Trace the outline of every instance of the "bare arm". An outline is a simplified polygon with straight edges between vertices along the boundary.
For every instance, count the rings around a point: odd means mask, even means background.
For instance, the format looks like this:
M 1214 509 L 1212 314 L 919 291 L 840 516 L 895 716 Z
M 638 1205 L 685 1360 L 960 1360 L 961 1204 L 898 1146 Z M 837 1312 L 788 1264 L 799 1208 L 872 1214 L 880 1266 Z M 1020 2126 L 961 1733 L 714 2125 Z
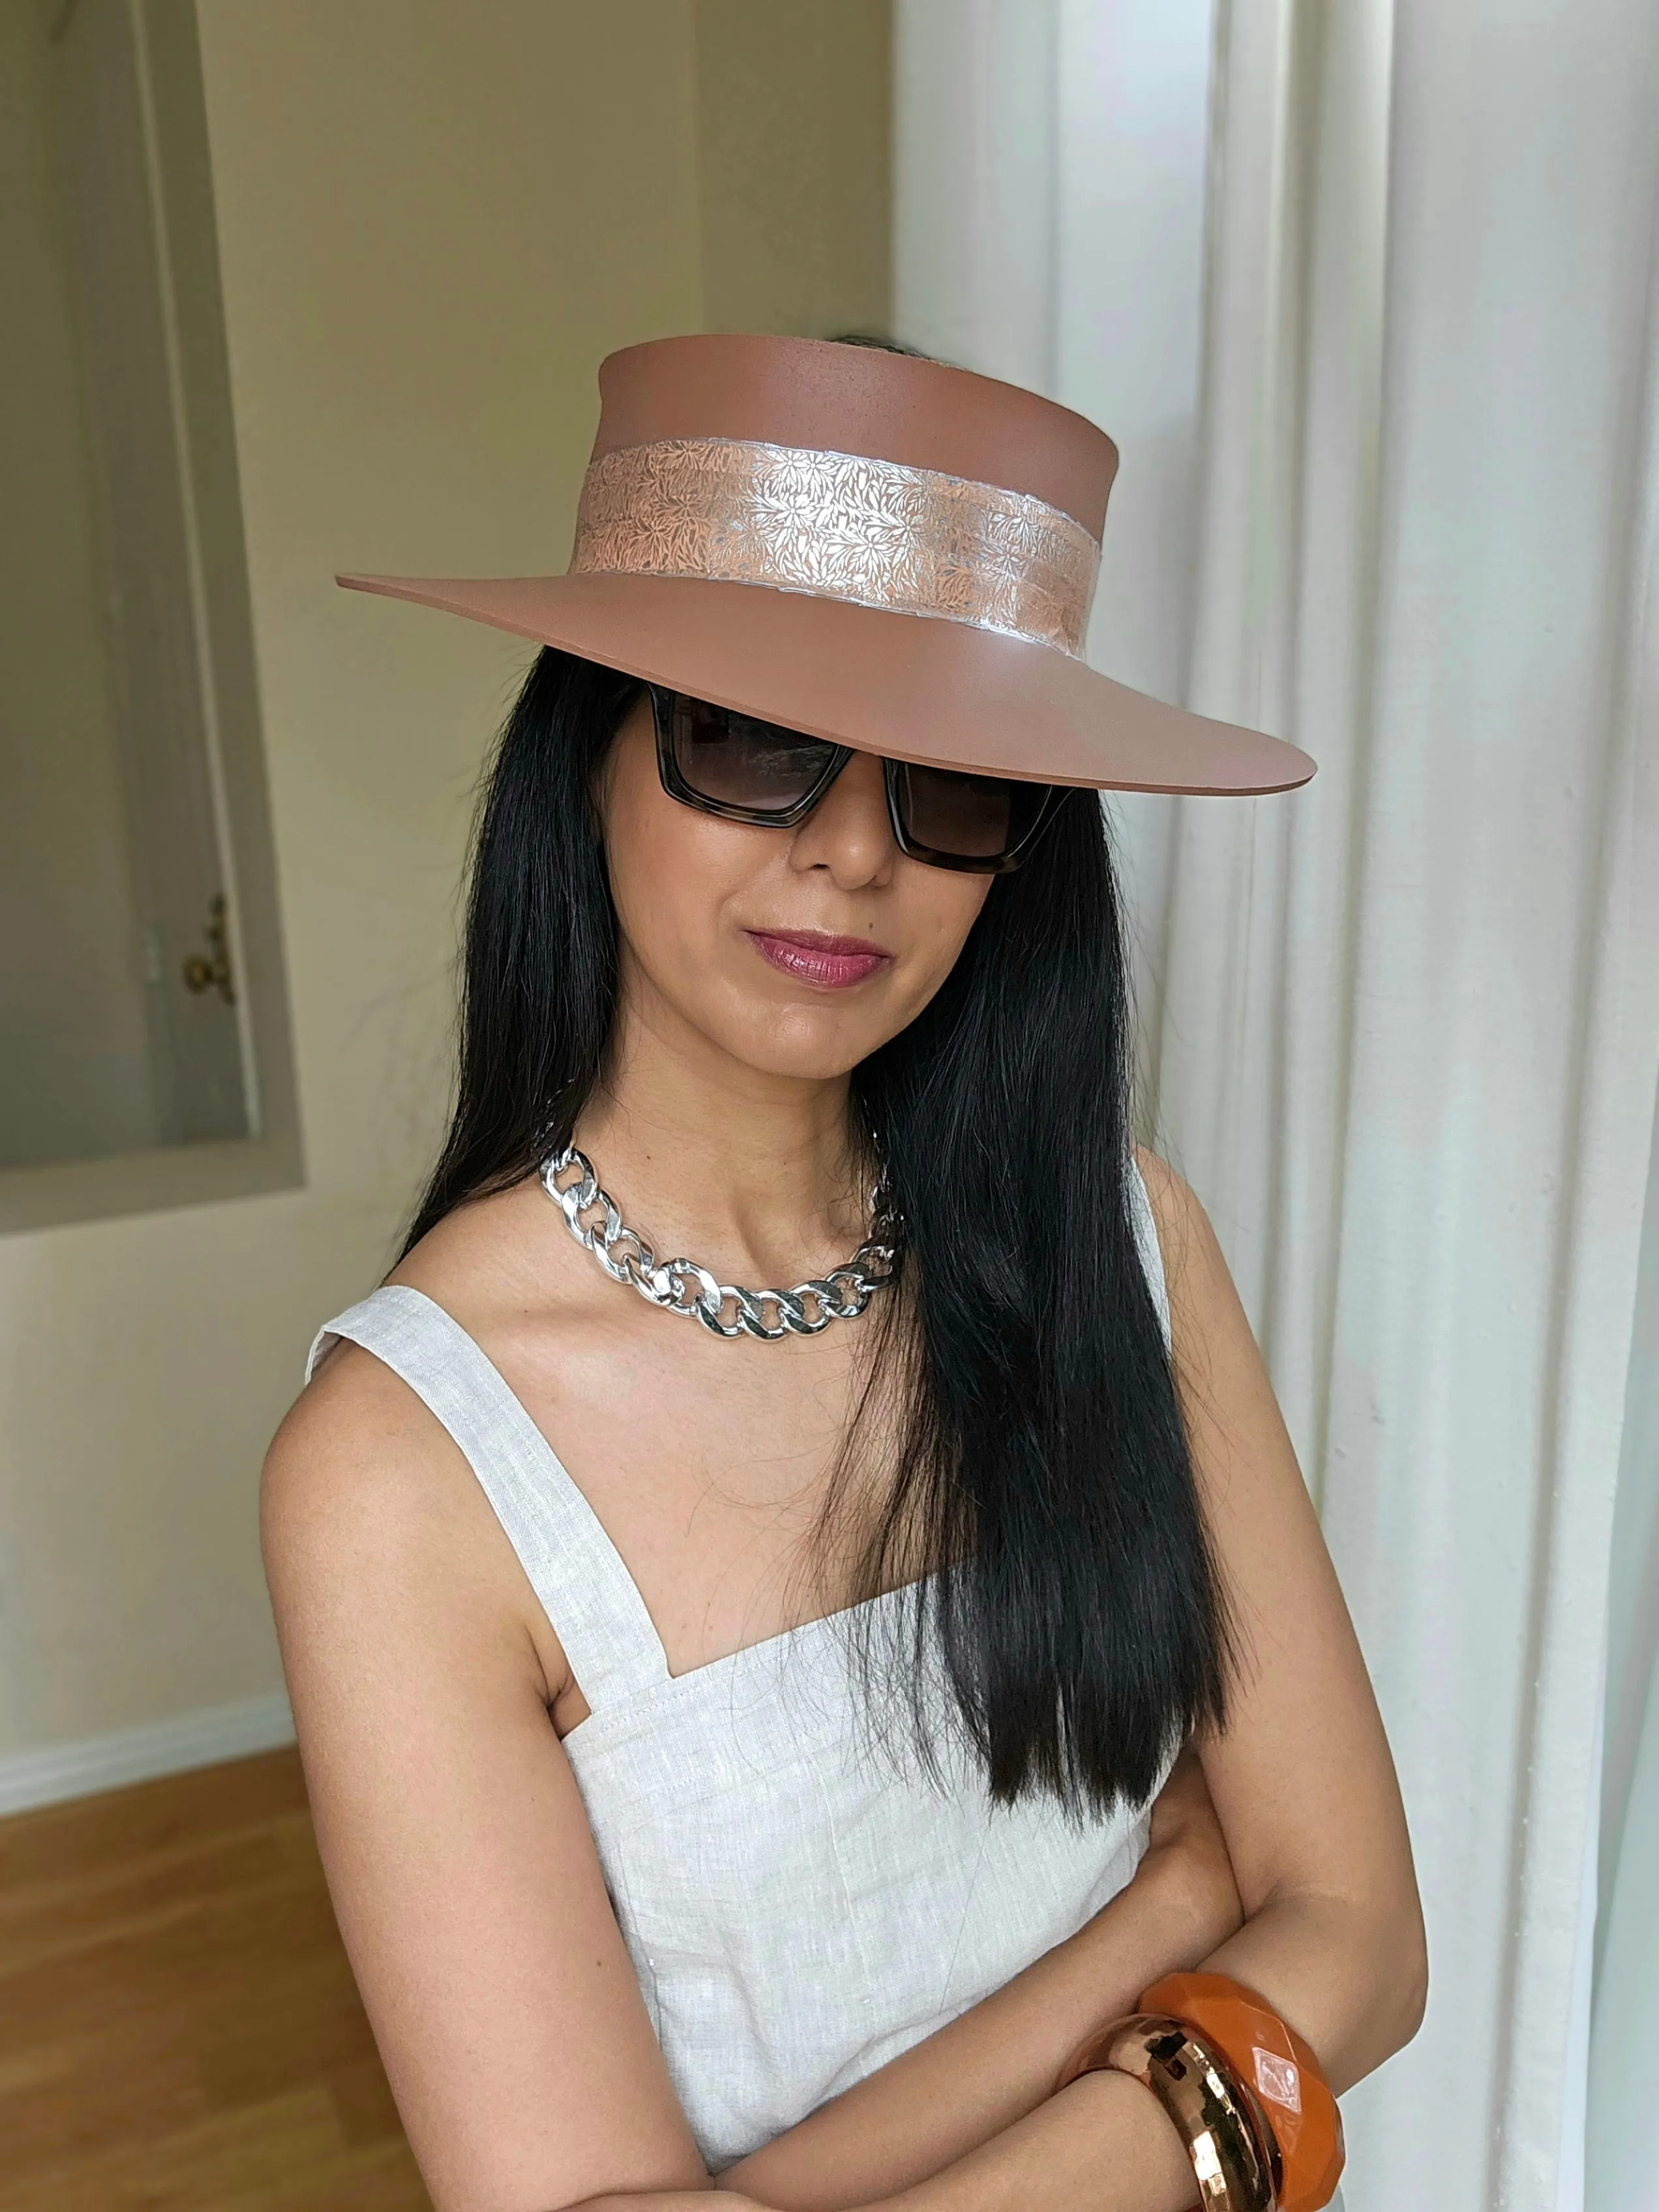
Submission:
M 263 1516 L 266 1564 L 321 1851 L 344 1941 L 411 2144 L 438 2212 L 543 2212 L 605 2191 L 707 2188 L 708 2178 L 672 2088 L 608 1898 L 576 1783 L 548 1714 L 553 1690 L 530 1626 L 539 1609 L 517 1560 L 459 1450 L 410 1392 L 368 1354 L 346 1345 L 336 1352 L 280 1431 L 267 1462 Z
M 1428 1978 L 1424 1929 L 1398 1784 L 1363 1659 L 1279 1409 L 1212 1227 L 1191 1192 L 1162 1162 L 1142 1156 L 1172 1291 L 1176 1367 L 1200 1490 L 1235 1614 L 1241 1662 L 1226 1731 L 1203 1747 L 1204 1768 L 1224 1830 L 1248 1919 L 1206 1964 L 1259 1990 L 1313 2045 L 1339 2094 L 1382 2063 L 1416 2033 Z
M 1163 2112 L 1141 2087 L 1121 2075 L 1089 2074 L 936 2175 L 865 2203 L 861 2212 L 1188 2212 L 1194 2195 L 1193 2168 Z M 607 2195 L 586 2203 L 569 2212 L 708 2212 L 708 2198 L 678 2191 Z M 772 2202 L 720 2188 L 715 2201 L 725 2212 L 773 2212 Z

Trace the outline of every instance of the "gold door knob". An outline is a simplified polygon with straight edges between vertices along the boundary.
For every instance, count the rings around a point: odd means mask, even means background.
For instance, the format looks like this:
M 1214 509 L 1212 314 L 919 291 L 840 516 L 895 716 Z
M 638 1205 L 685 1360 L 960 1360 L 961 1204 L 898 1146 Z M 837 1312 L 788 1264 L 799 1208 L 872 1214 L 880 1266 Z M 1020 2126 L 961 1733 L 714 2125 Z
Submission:
M 207 955 L 192 955 L 183 963 L 182 976 L 186 988 L 196 995 L 215 989 L 227 1006 L 235 1005 L 234 981 L 229 960 L 227 899 L 222 891 L 212 897 L 204 933 L 209 950 Z

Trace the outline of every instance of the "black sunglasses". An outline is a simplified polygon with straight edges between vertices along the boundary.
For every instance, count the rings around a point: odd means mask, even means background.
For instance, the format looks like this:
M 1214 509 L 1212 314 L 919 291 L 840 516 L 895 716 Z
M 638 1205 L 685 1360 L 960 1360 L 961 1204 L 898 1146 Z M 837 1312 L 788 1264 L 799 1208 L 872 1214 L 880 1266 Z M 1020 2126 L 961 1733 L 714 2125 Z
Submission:
M 659 775 L 665 790 L 678 801 L 718 817 L 761 826 L 792 827 L 806 818 L 852 757 L 855 750 L 653 685 L 648 687 L 653 707 Z M 1021 866 L 1051 818 L 1060 793 L 1054 787 L 883 759 L 889 817 L 895 841 L 906 856 L 933 866 L 963 872 L 1006 873 Z

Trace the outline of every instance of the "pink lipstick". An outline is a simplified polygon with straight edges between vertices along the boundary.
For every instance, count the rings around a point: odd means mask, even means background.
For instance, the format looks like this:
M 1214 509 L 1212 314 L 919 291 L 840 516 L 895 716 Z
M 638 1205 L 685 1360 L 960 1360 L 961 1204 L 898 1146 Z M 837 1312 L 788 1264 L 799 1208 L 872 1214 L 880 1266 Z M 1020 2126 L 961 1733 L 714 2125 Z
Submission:
M 893 956 L 866 940 L 809 931 L 756 930 L 746 932 L 760 954 L 781 971 L 801 981 L 831 988 L 845 988 L 865 980 L 890 963 Z

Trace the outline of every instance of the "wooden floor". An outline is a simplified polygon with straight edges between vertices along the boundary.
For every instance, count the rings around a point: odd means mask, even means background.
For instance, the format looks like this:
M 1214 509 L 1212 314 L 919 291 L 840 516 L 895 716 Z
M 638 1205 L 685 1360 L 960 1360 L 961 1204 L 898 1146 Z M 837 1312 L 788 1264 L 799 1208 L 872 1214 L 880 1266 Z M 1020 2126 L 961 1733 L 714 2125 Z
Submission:
M 428 2202 L 404 2141 L 329 1910 L 295 1754 L 284 1751 L 0 1820 L 0 2212 L 428 2212 Z

